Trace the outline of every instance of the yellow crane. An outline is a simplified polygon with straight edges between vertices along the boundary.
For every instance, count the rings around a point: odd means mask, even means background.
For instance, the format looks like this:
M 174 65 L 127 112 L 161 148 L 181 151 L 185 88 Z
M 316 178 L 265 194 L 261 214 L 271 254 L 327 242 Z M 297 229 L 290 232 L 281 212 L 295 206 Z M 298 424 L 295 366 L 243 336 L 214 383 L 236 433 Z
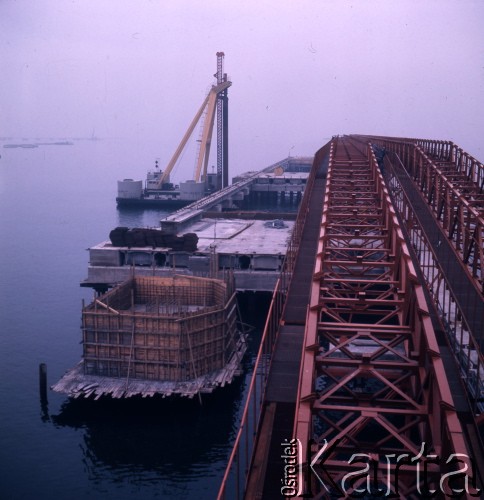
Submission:
M 217 96 L 226 89 L 231 86 L 231 82 L 227 80 L 213 85 L 187 130 L 171 159 L 161 175 L 158 181 L 157 189 L 160 189 L 172 171 L 195 128 L 206 108 L 207 114 L 203 124 L 200 148 L 195 169 L 194 181 L 198 182 L 206 180 L 211 141 L 212 134 L 215 116 Z

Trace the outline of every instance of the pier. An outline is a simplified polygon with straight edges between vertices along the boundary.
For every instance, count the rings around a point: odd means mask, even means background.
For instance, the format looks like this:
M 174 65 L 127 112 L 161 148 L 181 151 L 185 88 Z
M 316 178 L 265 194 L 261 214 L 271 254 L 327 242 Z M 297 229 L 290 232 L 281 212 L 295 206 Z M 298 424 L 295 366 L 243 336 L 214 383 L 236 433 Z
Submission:
M 190 232 L 198 235 L 198 249 L 189 252 L 164 246 L 148 245 L 139 247 L 115 246 L 109 239 L 89 248 L 89 260 L 87 278 L 80 284 L 102 292 L 126 280 L 134 268 L 137 276 L 169 276 L 175 274 L 183 274 L 195 276 L 211 276 L 215 271 L 233 270 L 237 290 L 272 292 L 281 270 L 299 204 L 305 188 L 313 158 L 305 157 L 289 157 L 259 171 L 251 171 L 235 178 L 233 184 L 164 218 L 157 229 L 168 235 L 179 236 Z
M 161 221 L 159 228 L 115 228 L 109 234 L 110 239 L 90 248 L 88 278 L 81 285 L 94 288 L 96 292 L 92 303 L 82 308 L 82 361 L 65 374 L 51 389 L 74 398 L 129 398 L 135 396 L 150 397 L 155 395 L 192 397 L 210 392 L 231 382 L 240 372 L 242 359 L 246 349 L 245 328 L 237 314 L 236 291 L 273 292 L 283 268 L 300 201 L 306 185 L 312 158 L 289 158 L 258 172 L 250 172 L 235 179 L 234 184 L 172 214 Z
M 399 498 L 419 498 L 423 487 L 445 494 L 455 493 L 460 486 L 447 480 L 460 469 L 456 456 L 465 457 L 468 473 L 466 487 L 459 490 L 463 498 L 474 498 L 483 493 L 484 373 L 482 342 L 484 323 L 483 273 L 484 269 L 484 166 L 451 142 L 419 139 L 364 136 L 336 136 L 316 153 L 281 276 L 276 288 L 240 427 L 217 498 L 259 498 L 348 496 L 364 490 L 369 496 L 384 487 Z M 421 456 L 428 467 L 424 486 L 419 471 Z M 372 467 L 371 482 L 361 469 L 365 464 Z M 394 461 L 395 457 L 408 457 L 404 465 Z M 327 164 L 326 180 L 318 179 Z M 364 460 L 354 462 L 355 452 Z M 438 457 L 430 465 L 428 457 Z
M 456 483 L 443 482 L 449 473 L 458 474 L 459 462 L 448 457 L 466 457 L 472 489 L 463 496 L 472 499 L 483 485 L 484 441 L 484 360 L 482 350 L 484 326 L 484 165 L 448 141 L 354 135 L 333 138 L 316 153 L 307 172 L 301 165 L 290 168 L 291 158 L 236 179 L 234 184 L 161 220 L 159 231 L 169 235 L 197 234 L 198 242 L 195 253 L 160 247 L 118 247 L 107 241 L 91 248 L 88 279 L 82 284 L 100 290 L 114 287 L 134 270 L 137 276 L 202 275 L 231 270 L 237 291 L 271 291 L 273 296 L 238 434 L 220 487 L 219 498 L 276 498 L 286 495 L 351 495 L 366 486 L 364 474 L 348 484 L 347 478 L 358 471 L 350 459 L 356 452 L 369 457 L 378 489 L 384 480 L 390 457 L 414 457 L 387 483 L 390 493 L 406 498 L 418 498 L 422 485 L 416 481 L 420 465 L 415 456 L 440 457 L 429 469 L 425 487 L 453 493 Z M 296 478 L 287 477 L 287 456 L 281 452 L 282 444 L 297 460 Z M 269 210 L 254 208 L 258 202 L 272 204 Z M 400 464 L 390 463 L 390 471 L 399 470 Z

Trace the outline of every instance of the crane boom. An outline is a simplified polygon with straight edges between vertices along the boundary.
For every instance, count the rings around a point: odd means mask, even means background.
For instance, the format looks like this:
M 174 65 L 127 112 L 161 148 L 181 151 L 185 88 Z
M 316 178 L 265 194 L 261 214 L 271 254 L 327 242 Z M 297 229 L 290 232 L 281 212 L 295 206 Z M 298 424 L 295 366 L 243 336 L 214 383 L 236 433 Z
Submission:
M 173 169 L 178 159 L 201 116 L 206 106 L 208 105 L 208 114 L 205 122 L 199 159 L 198 158 L 195 180 L 199 181 L 201 165 L 210 148 L 210 142 L 211 132 L 213 128 L 214 112 L 216 99 L 218 94 L 231 86 L 231 81 L 225 81 L 212 87 L 195 116 L 183 137 L 170 161 L 164 170 L 158 182 L 157 189 L 160 189 L 167 178 Z M 205 178 L 208 158 L 206 158 L 204 170 L 204 176 Z
M 210 149 L 215 114 L 217 94 L 219 93 L 210 92 L 207 107 L 207 114 L 204 125 L 203 130 L 199 155 L 197 161 L 194 179 L 198 183 L 200 180 L 202 169 L 202 164 L 204 164 L 204 168 L 202 178 L 202 180 L 205 180 L 206 173 L 206 169 L 208 162 L 208 157 Z M 224 89 L 219 90 L 223 91 Z

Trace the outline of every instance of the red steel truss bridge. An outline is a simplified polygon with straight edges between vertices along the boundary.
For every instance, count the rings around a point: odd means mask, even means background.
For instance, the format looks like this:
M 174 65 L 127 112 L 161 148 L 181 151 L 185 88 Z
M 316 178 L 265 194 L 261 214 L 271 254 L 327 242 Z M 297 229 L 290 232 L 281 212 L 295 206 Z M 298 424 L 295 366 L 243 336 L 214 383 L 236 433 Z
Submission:
M 478 498 L 483 494 L 484 380 L 484 166 L 451 142 L 404 138 L 352 135 L 335 137 L 317 152 L 286 257 L 286 266 L 276 286 L 240 427 L 219 493 L 219 498 L 271 499 L 289 497 L 322 498 Z

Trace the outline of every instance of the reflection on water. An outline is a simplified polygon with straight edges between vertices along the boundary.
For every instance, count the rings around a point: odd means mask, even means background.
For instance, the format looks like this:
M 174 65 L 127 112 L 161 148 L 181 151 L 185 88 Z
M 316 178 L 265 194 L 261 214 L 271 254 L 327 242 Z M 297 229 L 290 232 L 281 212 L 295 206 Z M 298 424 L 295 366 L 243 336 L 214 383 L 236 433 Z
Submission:
M 185 481 L 213 474 L 222 467 L 230 449 L 230 444 L 235 431 L 246 382 L 244 377 L 240 377 L 235 383 L 210 395 L 204 396 L 202 405 L 196 400 L 154 398 L 150 399 L 135 398 L 128 400 L 69 400 L 64 403 L 59 414 L 51 416 L 51 420 L 56 427 L 66 426 L 83 429 L 83 458 L 91 478 L 100 479 L 106 471 L 114 472 L 118 479 L 137 471 L 144 474 L 137 479 L 143 483 L 145 472 L 149 482 L 153 479 L 152 473 L 157 473 L 157 480 L 170 481 Z
M 50 422 L 59 429 L 68 427 L 82 432 L 81 452 L 84 465 L 90 481 L 95 483 L 118 482 L 153 488 L 172 499 L 180 494 L 187 498 L 213 498 L 218 490 L 238 427 L 269 303 L 270 294 L 240 294 L 239 301 L 243 322 L 252 326 L 247 353 L 243 361 L 243 374 L 228 386 L 202 396 L 202 404 L 196 399 L 155 397 L 151 398 L 136 397 L 125 400 L 116 400 L 111 398 L 67 400 L 63 403 L 58 414 L 49 416 L 47 402 L 41 400 L 41 417 L 44 422 Z
M 161 210 L 117 210 L 115 202 L 117 178 L 127 174 L 118 172 L 119 164 L 136 164 L 138 157 L 134 145 L 121 141 L 77 141 L 71 146 L 2 149 L 0 176 L 0 299 L 0 499 L 90 499 L 213 498 L 219 486 L 243 406 L 253 361 L 269 301 L 250 294 L 240 296 L 243 322 L 259 327 L 251 337 L 242 377 L 233 384 L 203 397 L 203 406 L 196 400 L 71 401 L 62 395 L 48 391 L 48 401 L 39 398 L 39 364 L 46 363 L 50 386 L 81 359 L 80 326 L 81 299 L 89 300 L 93 292 L 78 285 L 87 275 L 88 256 L 85 249 L 107 239 L 111 229 L 117 226 L 140 227 L 144 226 L 159 227 L 159 220 L 167 214 Z
M 133 228 L 138 227 L 160 227 L 160 220 L 170 214 L 172 212 L 161 209 L 145 209 L 137 207 L 117 207 L 118 222 L 118 226 Z

